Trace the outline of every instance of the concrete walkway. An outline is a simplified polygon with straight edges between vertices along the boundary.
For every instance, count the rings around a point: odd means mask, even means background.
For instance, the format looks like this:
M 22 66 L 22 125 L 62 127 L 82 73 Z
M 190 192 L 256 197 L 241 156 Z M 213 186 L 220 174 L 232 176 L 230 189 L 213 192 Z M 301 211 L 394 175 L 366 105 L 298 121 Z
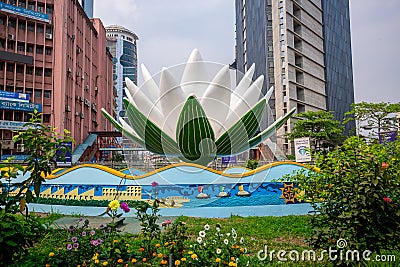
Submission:
M 110 217 L 106 216 L 102 217 L 98 216 L 85 216 L 81 218 L 74 216 L 65 216 L 52 223 L 51 227 L 59 229 L 65 229 L 72 225 L 76 225 L 82 220 L 89 219 L 89 227 L 94 228 L 99 228 L 103 225 L 106 225 L 112 221 Z M 133 217 L 122 217 L 124 218 L 119 218 L 122 222 L 118 229 L 125 233 L 138 234 L 141 228 L 139 220 Z M 162 222 L 169 220 L 174 221 L 177 217 L 169 216 L 161 216 L 157 222 L 161 226 Z

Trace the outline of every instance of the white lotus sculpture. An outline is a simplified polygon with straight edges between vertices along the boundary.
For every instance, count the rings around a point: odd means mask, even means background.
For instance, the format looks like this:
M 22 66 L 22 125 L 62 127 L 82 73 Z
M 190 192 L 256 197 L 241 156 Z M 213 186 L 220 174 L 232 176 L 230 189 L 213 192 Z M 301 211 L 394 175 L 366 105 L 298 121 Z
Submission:
M 225 156 L 239 154 L 260 143 L 273 134 L 277 128 L 281 127 L 285 122 L 295 111 L 295 108 L 255 136 L 260 126 L 260 122 L 265 112 L 267 102 L 273 91 L 273 87 L 260 100 L 260 94 L 264 78 L 262 75 L 252 82 L 255 66 L 251 66 L 237 85 L 231 86 L 231 72 L 228 66 L 223 66 L 210 81 L 207 63 L 203 61 L 196 48 L 191 54 L 182 74 L 180 82 L 175 80 L 172 73 L 173 69 L 162 68 L 158 85 L 143 64 L 141 67 L 144 80 L 144 85 L 139 89 L 131 80 L 127 79 L 125 92 L 127 96 L 123 100 L 130 125 L 121 118 L 117 121 L 102 108 L 103 115 L 121 132 L 137 144 L 154 153 L 180 159 L 182 161 L 206 165 L 219 156 Z

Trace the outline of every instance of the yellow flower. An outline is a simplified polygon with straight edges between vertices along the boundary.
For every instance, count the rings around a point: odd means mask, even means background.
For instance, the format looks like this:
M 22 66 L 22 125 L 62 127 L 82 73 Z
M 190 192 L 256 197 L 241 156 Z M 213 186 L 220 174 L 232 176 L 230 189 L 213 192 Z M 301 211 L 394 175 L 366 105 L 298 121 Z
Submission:
M 186 258 L 181 258 L 181 261 L 184 262 L 186 261 Z
M 167 241 L 165 244 L 165 246 L 166 248 L 169 244 Z
M 221 260 L 220 258 L 216 258 L 216 262 L 218 263 L 222 261 Z
M 97 258 L 94 262 L 95 262 L 96 265 L 97 263 L 98 265 L 99 261 Z
M 193 254 L 193 251 L 189 251 L 188 254 L 191 255 Z
M 162 252 L 161 254 L 160 252 L 157 256 L 159 257 L 157 258 L 162 258 L 163 256 Z
M 117 263 L 118 262 L 119 263 L 123 263 L 123 259 L 118 259 Z
M 159 263 L 162 265 L 166 265 L 168 262 L 165 260 L 163 260 Z
M 49 257 L 54 257 L 55 256 L 54 252 L 50 252 L 49 255 Z
M 321 172 L 321 169 L 317 167 L 313 167 L 314 171 L 319 172 L 317 173 Z
M 152 256 L 154 257 L 158 254 L 156 252 L 153 252 Z
M 233 257 L 231 257 L 231 261 L 234 262 L 236 259 Z
M 114 243 L 117 243 L 119 241 L 117 240 L 113 240 Z
M 145 249 L 141 247 L 139 250 L 141 252 L 145 251 L 143 250 Z
M 145 262 L 148 260 L 145 258 L 143 258 L 142 261 Z
M 134 257 L 131 261 L 132 263 L 136 263 L 137 261 Z
M 112 210 L 114 210 L 114 211 L 118 209 L 120 205 L 118 200 L 114 200 L 110 202 L 108 207 Z
M 108 264 L 108 262 L 106 260 L 104 263 L 103 261 L 103 266 L 107 266 Z
M 197 255 L 196 254 L 192 254 L 191 257 L 193 259 L 197 259 Z
M 178 260 L 175 261 L 175 266 L 179 266 L 181 262 Z
M 126 247 L 129 247 L 131 245 L 127 243 L 126 245 L 125 243 Z
M 235 267 L 238 265 L 234 262 L 229 262 L 229 266 Z
M 161 245 L 157 243 L 155 246 L 157 248 L 161 247 L 159 246 Z
M 243 253 L 245 252 L 245 249 L 244 248 L 240 248 L 240 252 Z

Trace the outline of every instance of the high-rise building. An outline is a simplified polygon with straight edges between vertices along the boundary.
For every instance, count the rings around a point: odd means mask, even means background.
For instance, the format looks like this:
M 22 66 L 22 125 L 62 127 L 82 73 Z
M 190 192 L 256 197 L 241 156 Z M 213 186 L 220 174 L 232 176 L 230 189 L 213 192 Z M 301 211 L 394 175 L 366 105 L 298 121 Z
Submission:
M 136 34 L 129 30 L 121 26 L 115 25 L 106 26 L 107 46 L 113 57 L 113 71 L 114 89 L 116 92 L 116 96 L 115 100 L 116 104 L 116 117 L 125 117 L 125 110 L 123 102 L 125 83 L 125 78 L 128 78 L 137 84 L 137 42 L 138 38 Z
M 2 156 L 18 153 L 18 144 L 12 143 L 13 130 L 20 129 L 29 118 L 29 113 L 35 109 L 42 113 L 42 119 L 45 124 L 49 124 L 56 128 L 59 133 L 63 133 L 64 129 L 69 130 L 77 145 L 81 144 L 91 132 L 113 130 L 112 125 L 101 115 L 100 108 L 103 107 L 111 113 L 114 109 L 112 83 L 112 57 L 106 48 L 106 33 L 104 27 L 99 19 L 89 19 L 80 4 L 73 0 L 39 0 L 35 1 L 21 0 L 0 1 L 0 138 L 2 143 L 1 152 Z
M 78 0 L 81 5 L 83 8 L 83 9 L 89 18 L 93 18 L 93 4 L 94 0 Z
M 245 72 L 254 62 L 256 66 L 256 75 L 265 75 L 263 91 L 265 93 L 268 87 L 274 86 L 276 92 L 269 102 L 274 118 L 280 117 L 293 108 L 297 107 L 297 112 L 327 110 L 333 111 L 336 119 L 341 120 L 345 112 L 350 110 L 350 104 L 354 102 L 354 96 L 349 12 L 349 0 L 236 0 L 236 58 L 238 71 Z M 292 118 L 277 133 L 277 144 L 287 153 L 291 153 L 291 147 L 284 135 L 291 130 L 291 124 L 296 118 Z

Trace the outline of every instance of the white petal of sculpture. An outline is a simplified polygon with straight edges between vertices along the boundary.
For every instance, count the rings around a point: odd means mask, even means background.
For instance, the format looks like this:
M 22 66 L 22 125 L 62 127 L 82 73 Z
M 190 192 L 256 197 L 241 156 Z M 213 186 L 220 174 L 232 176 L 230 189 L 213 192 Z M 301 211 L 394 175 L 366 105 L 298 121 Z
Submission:
M 228 66 L 224 66 L 210 80 L 206 62 L 202 61 L 199 51 L 194 49 L 184 69 L 180 79 L 176 79 L 166 67 L 161 71 L 159 86 L 143 64 L 142 71 L 145 83 L 140 89 L 129 80 L 126 80 L 127 89 L 124 102 L 130 122 L 130 126 L 123 120 L 117 121 L 102 108 L 103 114 L 121 131 L 130 139 L 154 153 L 175 157 L 187 162 L 191 162 L 206 165 L 217 156 L 224 156 L 238 154 L 260 143 L 273 134 L 275 130 L 283 125 L 295 111 L 295 108 L 265 129 L 259 129 L 261 119 L 264 114 L 267 103 L 273 92 L 272 87 L 265 96 L 259 100 L 263 81 L 262 75 L 252 82 L 255 69 L 254 63 L 249 69 L 238 84 L 232 88 L 231 79 L 231 72 Z M 260 134 L 254 135 L 259 130 L 263 130 Z

